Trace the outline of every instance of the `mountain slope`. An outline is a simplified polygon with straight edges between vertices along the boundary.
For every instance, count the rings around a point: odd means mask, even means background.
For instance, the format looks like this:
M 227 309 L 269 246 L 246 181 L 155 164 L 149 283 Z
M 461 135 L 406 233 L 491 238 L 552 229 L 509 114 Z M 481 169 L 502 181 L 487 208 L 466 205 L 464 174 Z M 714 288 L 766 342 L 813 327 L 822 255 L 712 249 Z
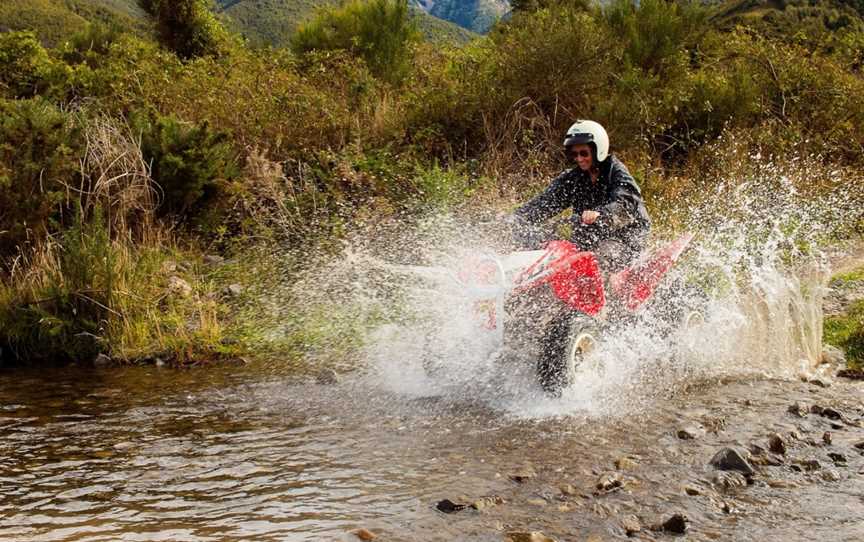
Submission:
M 508 0 L 411 0 L 415 5 L 434 16 L 454 23 L 462 27 L 480 33 L 486 33 L 495 22 L 504 16 L 510 9 Z
M 312 16 L 318 7 L 337 4 L 339 0 L 217 0 L 218 11 L 225 17 L 227 25 L 234 31 L 246 37 L 251 43 L 259 45 L 267 44 L 275 46 L 285 46 L 299 24 Z M 475 34 L 456 25 L 429 15 L 420 9 L 414 10 L 421 31 L 428 41 L 458 44 L 468 42 Z

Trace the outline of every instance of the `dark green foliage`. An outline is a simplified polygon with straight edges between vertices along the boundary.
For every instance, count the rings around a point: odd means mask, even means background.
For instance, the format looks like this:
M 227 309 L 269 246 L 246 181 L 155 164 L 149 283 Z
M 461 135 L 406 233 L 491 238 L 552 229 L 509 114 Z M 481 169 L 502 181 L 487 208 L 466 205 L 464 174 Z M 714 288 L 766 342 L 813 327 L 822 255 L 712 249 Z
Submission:
M 648 72 L 655 72 L 674 62 L 673 57 L 680 54 L 686 54 L 686 50 L 692 46 L 698 36 L 706 31 L 707 10 L 698 3 L 685 0 L 677 2 L 673 0 L 613 0 L 603 11 L 604 18 L 614 36 L 625 43 L 625 57 L 632 65 L 637 66 Z
M 122 28 L 98 23 L 91 23 L 86 29 L 71 36 L 62 49 L 62 59 L 69 64 L 80 64 L 85 63 L 92 67 L 99 66 L 108 55 L 110 47 L 120 39 L 124 32 Z
M 141 7 L 153 17 L 160 41 L 165 47 L 173 51 L 184 60 L 207 55 L 220 55 L 224 52 L 228 39 L 228 35 L 209 9 L 210 3 L 206 0 L 140 0 Z
M 408 74 L 412 52 L 412 47 L 419 37 L 415 21 L 410 15 L 406 0 L 352 0 L 339 8 L 322 8 L 313 20 L 301 26 L 291 40 L 292 50 L 299 55 L 314 51 L 346 50 L 363 59 L 375 76 L 392 83 L 398 83 Z
M 83 139 L 74 118 L 42 98 L 24 100 L 0 100 L 0 258 L 11 257 L 28 244 L 38 244 L 51 229 L 51 224 L 60 219 L 67 192 L 62 184 L 72 182 L 77 174 L 79 157 L 83 146 Z
M 229 178 L 237 173 L 233 165 L 233 155 L 230 139 L 226 133 L 212 129 L 206 121 L 199 125 L 184 123 L 173 117 L 158 116 L 155 120 L 141 116 L 136 123 L 142 135 L 142 150 L 144 158 L 151 166 L 151 175 L 162 191 L 160 210 L 163 214 L 183 215 L 187 213 L 194 214 L 196 206 L 215 191 L 219 180 Z
M 33 32 L 27 31 L 0 33 L 0 97 L 7 97 L 12 98 L 21 97 L 26 98 L 43 92 L 53 84 L 61 80 L 65 73 L 64 67 L 52 59 L 46 49 L 42 46 Z

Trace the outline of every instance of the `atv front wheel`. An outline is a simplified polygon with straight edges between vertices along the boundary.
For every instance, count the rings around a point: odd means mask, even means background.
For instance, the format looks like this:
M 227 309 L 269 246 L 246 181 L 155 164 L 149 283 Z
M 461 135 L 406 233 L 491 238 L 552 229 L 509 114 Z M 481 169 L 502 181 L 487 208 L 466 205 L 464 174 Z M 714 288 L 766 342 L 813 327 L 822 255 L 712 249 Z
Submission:
M 554 322 L 547 330 L 543 337 L 543 342 L 537 365 L 537 373 L 539 382 L 544 391 L 554 396 L 560 396 L 563 389 L 573 384 L 578 373 L 586 368 L 584 364 L 584 357 L 596 347 L 599 329 L 595 321 L 587 316 L 577 315 L 569 315 Z

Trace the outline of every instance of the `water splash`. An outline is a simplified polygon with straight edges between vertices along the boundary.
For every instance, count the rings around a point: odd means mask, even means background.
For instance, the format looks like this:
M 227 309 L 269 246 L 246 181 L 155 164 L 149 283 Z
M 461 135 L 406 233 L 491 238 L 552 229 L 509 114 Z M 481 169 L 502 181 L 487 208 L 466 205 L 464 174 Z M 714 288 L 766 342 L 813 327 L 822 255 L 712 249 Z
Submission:
M 461 404 L 479 403 L 517 417 L 529 418 L 583 414 L 591 416 L 616 415 L 640 410 L 657 398 L 704 379 L 761 376 L 792 378 L 814 370 L 821 351 L 821 303 L 829 270 L 824 250 L 837 230 L 861 216 L 849 214 L 856 198 L 845 189 L 800 196 L 795 182 L 780 169 L 760 165 L 748 178 L 716 183 L 711 193 L 687 206 L 684 229 L 697 234 L 697 240 L 670 279 L 695 285 L 704 296 L 704 323 L 668 334 L 659 332 L 664 307 L 684 302 L 690 293 L 671 291 L 636 322 L 607 335 L 585 361 L 604 369 L 584 374 L 559 398 L 548 397 L 538 386 L 530 353 L 515 361 L 503 355 L 490 335 L 479 330 L 471 299 L 453 275 L 465 259 L 504 251 L 500 224 L 483 224 L 461 216 L 437 215 L 378 229 L 373 237 L 358 235 L 349 241 L 341 255 L 306 278 L 306 289 L 327 293 L 325 303 L 363 315 L 368 331 L 359 361 L 367 383 L 410 398 L 433 396 Z

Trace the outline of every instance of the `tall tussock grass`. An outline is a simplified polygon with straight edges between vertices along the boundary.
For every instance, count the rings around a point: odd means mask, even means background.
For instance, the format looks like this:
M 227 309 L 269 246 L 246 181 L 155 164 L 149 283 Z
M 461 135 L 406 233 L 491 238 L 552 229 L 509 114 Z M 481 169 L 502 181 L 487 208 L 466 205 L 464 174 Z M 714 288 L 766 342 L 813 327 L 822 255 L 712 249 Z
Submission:
M 86 361 L 101 353 L 123 361 L 158 355 L 178 362 L 221 354 L 221 333 L 216 296 L 208 295 L 208 284 L 200 280 L 193 266 L 178 267 L 177 259 L 181 254 L 171 233 L 153 219 L 160 193 L 149 174 L 148 164 L 143 160 L 139 142 L 126 124 L 108 117 L 98 116 L 85 121 L 85 153 L 81 160 L 77 186 L 66 182 L 64 212 L 74 214 L 66 219 L 69 225 L 28 250 L 22 251 L 0 278 L 0 343 L 5 361 Z

